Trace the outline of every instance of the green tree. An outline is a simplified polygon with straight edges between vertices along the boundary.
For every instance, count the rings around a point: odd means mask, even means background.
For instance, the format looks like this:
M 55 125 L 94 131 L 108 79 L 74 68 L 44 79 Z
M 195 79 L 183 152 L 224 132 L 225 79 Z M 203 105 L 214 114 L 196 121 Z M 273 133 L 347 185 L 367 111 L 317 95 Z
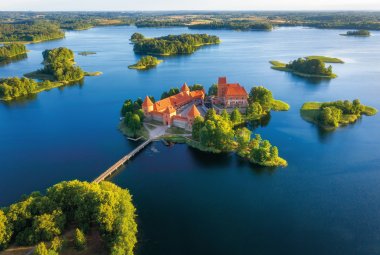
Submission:
M 251 104 L 256 102 L 260 104 L 263 110 L 267 112 L 271 110 L 273 102 L 273 96 L 271 91 L 267 89 L 262 86 L 258 86 L 260 87 L 253 87 L 250 92 L 249 95 L 249 103 Z
M 77 228 L 75 231 L 74 241 L 75 247 L 78 250 L 82 250 L 86 249 L 87 243 L 87 242 L 86 238 L 84 234 L 81 230 Z
M 247 118 L 250 120 L 255 120 L 260 119 L 263 115 L 263 110 L 259 102 L 252 102 L 254 103 L 250 103 L 247 109 Z
M 218 88 L 217 84 L 213 84 L 209 89 L 208 92 L 208 96 L 217 96 Z
M 204 124 L 204 121 L 202 117 L 198 116 L 194 119 L 194 122 L 192 126 L 192 138 L 195 140 L 199 141 L 200 137 L 200 133 L 202 128 Z
M 50 249 L 58 253 L 60 252 L 63 246 L 63 240 L 58 237 L 54 237 L 51 243 L 51 245 Z
M 235 108 L 231 113 L 231 119 L 232 123 L 237 124 L 241 123 L 243 122 L 243 118 L 239 110 L 240 109 Z
M 0 210 L 0 250 L 1 250 L 7 247 L 9 243 L 12 233 L 9 225 L 8 224 L 8 220 L 6 216 L 2 210 Z
M 230 117 L 227 111 L 224 109 L 221 114 L 221 116 L 224 120 L 229 121 L 230 119 Z
M 44 242 L 42 242 L 38 244 L 35 249 L 33 253 L 35 255 L 49 255 L 48 249 L 46 247 Z
M 134 33 L 131 37 L 131 41 L 133 42 L 137 42 L 141 41 L 145 39 L 144 35 L 143 35 L 140 33 Z

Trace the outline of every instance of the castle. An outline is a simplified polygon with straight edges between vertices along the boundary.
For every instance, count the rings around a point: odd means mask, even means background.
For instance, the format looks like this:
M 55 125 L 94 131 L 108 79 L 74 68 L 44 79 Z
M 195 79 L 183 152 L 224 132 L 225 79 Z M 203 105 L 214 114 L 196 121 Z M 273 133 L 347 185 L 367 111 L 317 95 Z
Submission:
M 217 97 L 215 98 L 215 102 L 219 104 L 221 104 L 226 108 L 233 108 L 237 107 L 239 108 L 243 108 L 248 106 L 248 94 L 243 86 L 242 86 L 238 83 L 233 83 L 231 84 L 227 83 L 227 78 L 225 77 L 220 77 L 218 80 L 217 89 L 218 87 Z
M 177 94 L 153 103 L 147 95 L 142 105 L 142 109 L 146 118 L 161 122 L 163 125 L 180 127 L 181 128 L 191 129 L 194 119 L 198 116 L 202 116 L 198 108 L 202 106 L 204 102 L 205 94 L 204 90 L 189 91 L 190 90 L 186 83 L 182 87 L 180 93 Z
M 207 110 L 204 105 L 205 95 L 204 90 L 199 90 L 191 91 L 185 82 L 179 93 L 161 100 L 154 103 L 151 100 L 147 95 L 142 105 L 142 109 L 146 118 L 152 120 L 158 121 L 167 126 L 174 126 L 187 129 L 191 129 L 195 118 L 198 116 L 203 116 Z M 233 109 L 234 108 L 244 108 L 248 106 L 248 95 L 245 89 L 239 83 L 229 84 L 228 85 L 226 77 L 220 77 L 217 84 L 218 88 L 217 96 L 213 99 L 214 103 L 221 105 L 225 108 Z

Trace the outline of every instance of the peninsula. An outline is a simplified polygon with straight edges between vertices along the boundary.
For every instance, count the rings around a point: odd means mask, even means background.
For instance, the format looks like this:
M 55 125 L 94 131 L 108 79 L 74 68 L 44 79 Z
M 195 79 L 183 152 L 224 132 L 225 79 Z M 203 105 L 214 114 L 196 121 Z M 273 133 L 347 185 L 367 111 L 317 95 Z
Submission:
M 324 61 L 328 61 L 336 63 L 338 60 L 340 64 L 341 62 L 337 59 L 333 58 L 329 58 L 317 56 L 313 56 L 306 58 L 300 58 L 296 60 L 292 61 L 287 64 L 277 61 L 269 61 L 272 64 L 271 68 L 275 70 L 290 72 L 294 74 L 302 77 L 313 78 L 326 78 L 331 79 L 337 77 L 337 75 L 333 73 L 332 67 L 330 64 L 327 68 Z
M 143 136 L 152 139 L 151 133 L 157 138 L 157 134 L 169 141 L 186 143 L 190 146 L 206 152 L 219 153 L 235 152 L 243 158 L 254 164 L 270 167 L 281 166 L 285 167 L 287 162 L 279 157 L 277 147 L 271 145 L 269 141 L 263 139 L 258 135 L 251 139 L 251 131 L 242 126 L 246 123 L 257 120 L 268 114 L 271 110 L 280 111 L 285 111 L 289 109 L 289 105 L 279 100 L 275 100 L 271 92 L 263 87 L 253 87 L 248 95 L 243 86 L 237 83 L 227 83 L 226 77 L 220 77 L 217 84 L 216 94 L 206 95 L 202 86 L 198 84 L 189 87 L 186 83 L 179 89 L 174 88 L 162 94 L 161 100 L 157 101 L 152 97 L 146 96 L 145 100 L 137 99 L 136 101 L 128 100 L 124 103 L 121 112 L 123 119 L 121 126 L 122 131 L 129 136 L 138 137 Z
M 166 56 L 182 54 L 189 54 L 193 53 L 202 46 L 206 45 L 219 44 L 220 41 L 219 37 L 205 34 L 191 34 L 171 35 L 155 38 L 146 38 L 142 34 L 136 33 L 131 36 L 131 41 L 134 45 L 134 52 L 136 53 L 148 55 L 157 55 Z
M 300 111 L 302 118 L 308 121 L 316 124 L 321 127 L 325 129 L 331 130 L 336 128 L 342 125 L 346 125 L 354 122 L 363 115 L 369 116 L 373 116 L 377 113 L 377 109 L 369 106 L 362 105 L 358 99 L 356 99 L 351 102 L 347 100 L 343 101 L 339 101 L 323 103 L 315 102 L 308 102 L 303 105 Z
M 141 58 L 136 64 L 128 66 L 129 69 L 133 69 L 144 70 L 150 69 L 155 67 L 162 62 L 164 61 L 162 60 L 160 60 L 155 57 L 151 56 L 145 56 Z

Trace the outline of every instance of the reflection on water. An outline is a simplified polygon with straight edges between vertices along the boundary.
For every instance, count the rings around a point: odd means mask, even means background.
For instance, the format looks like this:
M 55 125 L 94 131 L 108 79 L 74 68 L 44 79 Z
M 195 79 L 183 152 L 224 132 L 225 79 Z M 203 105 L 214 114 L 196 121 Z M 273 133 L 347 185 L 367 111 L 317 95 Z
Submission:
M 19 61 L 23 60 L 27 58 L 27 54 L 20 54 L 22 55 L 13 56 L 15 57 L 5 59 L 1 61 L 0 62 L 0 67 L 5 66 L 11 63 L 15 63 Z
M 236 255 L 257 254 L 335 254 L 356 255 L 379 254 L 380 196 L 378 189 L 380 181 L 380 114 L 363 119 L 354 124 L 329 132 L 319 130 L 317 126 L 303 120 L 299 112 L 303 103 L 309 101 L 328 101 L 359 98 L 363 104 L 380 108 L 380 90 L 378 61 L 380 57 L 380 36 L 374 36 L 365 40 L 349 40 L 338 35 L 346 31 L 293 28 L 277 29 L 271 32 L 241 32 L 221 30 L 189 30 L 185 28 L 149 28 L 139 29 L 133 26 L 119 26 L 98 28 L 77 32 L 67 32 L 65 39 L 28 45 L 28 58 L 1 67 L 0 77 L 20 76 L 41 68 L 42 50 L 64 46 L 77 52 L 90 50 L 98 53 L 90 57 L 76 57 L 76 62 L 86 71 L 102 71 L 104 75 L 96 77 L 87 77 L 79 84 L 65 86 L 8 103 L 0 103 L 0 207 L 18 199 L 22 194 L 43 189 L 63 180 L 76 179 L 91 181 L 138 145 L 129 141 L 118 131 L 120 108 L 126 99 L 152 95 L 157 98 L 171 87 L 180 87 L 185 81 L 189 84 L 200 83 L 207 89 L 220 76 L 227 76 L 231 82 L 238 82 L 248 89 L 254 84 L 260 84 L 271 90 L 275 98 L 286 102 L 292 107 L 286 112 L 273 112 L 259 121 L 247 125 L 251 130 L 278 147 L 280 155 L 288 161 L 288 168 L 268 169 L 253 165 L 231 153 L 217 155 L 200 152 L 184 145 L 166 146 L 155 142 L 153 151 L 148 148 L 135 157 L 111 180 L 121 186 L 130 189 L 137 208 L 140 233 L 144 233 L 139 241 L 139 254 L 156 255 L 232 254 Z M 140 32 L 149 37 L 186 33 L 206 33 L 220 36 L 222 44 L 201 48 L 191 55 L 165 57 L 162 64 L 147 73 L 126 68 L 138 59 L 129 40 L 134 32 Z M 324 55 L 353 60 L 333 68 L 339 77 L 331 80 L 311 80 L 271 69 L 268 61 L 272 59 L 290 60 L 307 55 Z

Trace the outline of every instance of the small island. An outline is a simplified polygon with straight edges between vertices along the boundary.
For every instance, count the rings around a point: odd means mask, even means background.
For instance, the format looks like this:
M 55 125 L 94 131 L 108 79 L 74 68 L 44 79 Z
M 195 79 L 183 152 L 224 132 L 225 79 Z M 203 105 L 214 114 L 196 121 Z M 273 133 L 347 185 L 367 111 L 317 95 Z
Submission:
M 29 78 L 33 78 L 42 80 L 57 81 L 67 83 L 79 81 L 83 79 L 85 75 L 84 71 L 79 67 L 75 65 L 74 59 L 74 55 L 73 51 L 67 48 L 62 47 L 50 50 L 46 50 L 42 53 L 43 59 L 44 68 L 34 72 L 24 75 Z
M 121 188 L 110 182 L 91 183 L 74 180 L 57 184 L 47 189 L 44 193 L 34 192 L 29 195 L 25 195 L 17 202 L 6 207 L 0 208 L 0 251 L 9 248 L 4 254 L 15 254 L 14 250 L 18 254 L 56 255 L 61 254 L 132 254 L 137 241 L 136 209 L 132 201 L 132 197 L 128 190 Z
M 155 55 L 166 56 L 182 54 L 189 54 L 193 53 L 202 46 L 206 45 L 219 44 L 220 42 L 219 37 L 205 34 L 191 34 L 171 35 L 155 38 L 145 38 L 145 36 L 139 33 L 134 33 L 131 38 L 131 41 L 134 45 L 134 52 L 136 53 L 148 55 Z
M 87 51 L 82 51 L 77 54 L 81 56 L 95 55 L 96 53 L 97 52 Z
M 164 61 L 162 60 L 160 60 L 155 57 L 151 56 L 145 56 L 141 58 L 136 64 L 128 66 L 129 69 L 146 70 L 150 69 L 155 67 L 162 62 Z
M 350 36 L 363 37 L 367 37 L 371 36 L 371 35 L 370 31 L 366 30 L 355 30 L 353 31 L 347 31 L 347 33 L 345 34 L 340 34 L 343 36 Z
M 74 58 L 74 53 L 69 49 L 62 47 L 50 50 L 46 50 L 42 53 L 44 61 L 43 60 L 44 68 L 31 73 L 25 74 L 23 78 L 16 77 L 4 79 L 0 79 L 0 100 L 7 101 L 15 99 L 19 97 L 37 93 L 57 87 L 80 81 L 86 76 L 97 76 L 103 74 L 100 72 L 85 72 L 79 67 L 75 65 Z M 41 80 L 38 82 L 32 79 Z
M 252 88 L 248 95 L 244 87 L 237 83 L 227 83 L 226 77 L 220 77 L 216 86 L 211 87 L 207 96 L 202 85 L 196 84 L 190 87 L 185 83 L 180 89 L 174 88 L 162 93 L 161 100 L 157 101 L 151 96 L 146 96 L 145 100 L 138 99 L 134 101 L 130 100 L 125 101 L 121 111 L 122 120 L 120 127 L 123 133 L 129 137 L 137 138 L 156 139 L 160 137 L 168 141 L 185 143 L 192 147 L 202 151 L 214 153 L 227 153 L 234 152 L 241 157 L 256 165 L 268 167 L 287 166 L 287 161 L 278 156 L 278 148 L 271 145 L 269 141 L 262 139 L 259 134 L 251 138 L 251 131 L 244 126 L 249 122 L 259 120 L 269 114 L 270 110 L 279 111 L 287 111 L 290 107 L 287 103 L 274 99 L 271 91 L 261 86 Z
M 330 79 L 338 77 L 333 73 L 332 66 L 326 67 L 325 62 L 320 59 L 327 59 L 324 57 L 310 57 L 308 58 L 300 58 L 291 62 L 287 64 L 277 61 L 270 61 L 272 69 L 281 71 L 290 72 L 294 74 L 302 77 L 313 78 L 326 78 Z M 328 58 L 327 61 L 337 61 L 337 59 Z
M 5 45 L 0 47 L 0 62 L 6 61 L 21 55 L 25 55 L 27 52 L 25 45 L 17 43 L 11 43 L 9 44 L 5 44 Z
M 302 118 L 310 122 L 314 123 L 323 128 L 328 130 L 332 130 L 342 125 L 346 125 L 354 122 L 363 115 L 369 116 L 373 116 L 377 113 L 377 109 L 369 106 L 362 105 L 358 99 L 356 99 L 351 102 L 347 100 L 343 101 L 339 101 L 323 103 L 317 102 L 308 102 L 303 105 L 300 111 Z

